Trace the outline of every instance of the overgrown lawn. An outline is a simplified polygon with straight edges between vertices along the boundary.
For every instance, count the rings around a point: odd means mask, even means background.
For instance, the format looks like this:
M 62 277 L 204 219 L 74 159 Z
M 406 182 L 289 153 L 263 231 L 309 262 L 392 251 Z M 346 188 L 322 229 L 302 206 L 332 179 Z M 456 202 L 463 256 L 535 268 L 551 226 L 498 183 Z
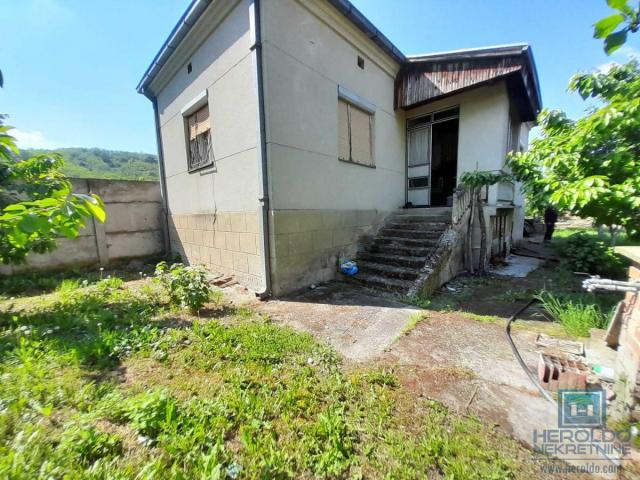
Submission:
M 391 372 L 373 368 L 346 368 L 334 351 L 307 335 L 279 326 L 249 310 L 226 305 L 219 295 L 198 317 L 176 310 L 160 287 L 145 280 L 129 285 L 117 279 L 107 279 L 88 286 L 73 283 L 50 294 L 0 302 L 0 478 L 19 479 L 50 478 L 140 479 L 249 478 L 514 478 L 530 467 L 531 453 L 473 418 L 455 415 L 438 403 L 414 397 L 401 387 Z

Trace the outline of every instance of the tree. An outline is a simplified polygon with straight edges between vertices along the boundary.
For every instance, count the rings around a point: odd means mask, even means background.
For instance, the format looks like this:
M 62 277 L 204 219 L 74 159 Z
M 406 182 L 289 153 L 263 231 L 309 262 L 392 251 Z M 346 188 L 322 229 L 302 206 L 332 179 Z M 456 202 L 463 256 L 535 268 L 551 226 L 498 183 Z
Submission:
M 613 231 L 614 224 L 624 227 L 631 236 L 640 233 L 640 116 L 640 69 L 637 62 L 633 61 L 625 65 L 614 66 L 608 73 L 597 72 L 575 75 L 571 80 L 569 89 L 580 94 L 583 99 L 592 98 L 599 100 L 600 107 L 591 109 L 588 115 L 576 121 L 568 119 L 563 112 L 546 110 L 540 114 L 539 119 L 543 136 L 532 141 L 529 152 L 511 154 L 509 165 L 516 178 L 524 183 L 524 190 L 529 200 L 539 207 L 548 204 L 554 205 L 559 211 L 566 211 L 584 218 L 593 218 L 597 226 L 606 225 Z
M 76 237 L 85 224 L 86 219 L 93 217 L 103 223 L 107 217 L 102 200 L 96 194 L 74 194 L 69 180 L 60 172 L 63 162 L 61 155 L 53 153 L 40 154 L 24 160 L 19 158 L 19 150 L 14 139 L 9 133 L 12 127 L 4 125 L 4 116 L 0 114 L 0 263 L 23 263 L 30 252 L 43 253 L 56 248 L 56 239 L 61 236 L 71 238 Z
M 598 39 L 604 39 L 604 49 L 607 54 L 611 54 L 622 46 L 626 42 L 628 32 L 635 33 L 640 29 L 640 4 L 635 9 L 629 5 L 629 0 L 607 0 L 607 4 L 617 12 L 600 20 L 594 24 L 594 37 Z
M 472 206 L 467 231 L 467 244 L 470 250 L 473 231 L 474 214 L 477 213 L 481 237 L 478 270 L 478 274 L 484 275 L 486 266 L 487 246 L 486 224 L 485 219 L 482 198 L 481 200 L 482 189 L 503 181 L 511 180 L 511 175 L 503 172 L 481 171 L 474 171 L 470 172 L 465 172 L 461 177 L 461 183 L 465 186 L 471 189 Z M 474 272 L 473 259 L 471 253 L 469 253 L 469 267 L 472 273 Z

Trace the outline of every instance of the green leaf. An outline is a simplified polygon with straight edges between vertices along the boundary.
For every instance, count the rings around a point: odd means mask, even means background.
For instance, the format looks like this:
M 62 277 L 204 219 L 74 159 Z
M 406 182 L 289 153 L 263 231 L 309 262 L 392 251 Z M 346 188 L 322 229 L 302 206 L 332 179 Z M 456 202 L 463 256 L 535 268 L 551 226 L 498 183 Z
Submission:
M 82 199 L 86 208 L 96 219 L 102 223 L 106 222 L 106 212 L 104 204 L 100 198 L 95 195 L 76 194 L 76 197 Z
M 607 0 L 607 2 L 608 6 L 616 10 L 623 12 L 630 10 L 629 6 L 628 5 L 627 0 Z
M 626 41 L 627 33 L 627 29 L 617 32 L 613 33 L 607 36 L 605 40 L 605 45 L 604 49 L 607 54 L 611 54 L 620 48 Z
M 619 24 L 623 22 L 625 17 L 621 14 L 615 14 L 608 17 L 602 19 L 595 23 L 594 28 L 594 38 L 604 38 L 611 34 L 617 28 Z
M 48 222 L 46 218 L 41 217 L 34 213 L 30 213 L 25 215 L 22 220 L 18 224 L 18 228 L 22 231 L 26 233 L 45 232 L 49 230 L 49 226 Z

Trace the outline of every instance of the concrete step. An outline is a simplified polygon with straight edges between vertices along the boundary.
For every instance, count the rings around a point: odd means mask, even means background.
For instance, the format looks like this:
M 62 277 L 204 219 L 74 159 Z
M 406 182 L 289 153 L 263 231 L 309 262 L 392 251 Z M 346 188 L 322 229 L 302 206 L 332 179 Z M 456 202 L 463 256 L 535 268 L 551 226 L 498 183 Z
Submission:
M 390 278 L 383 276 L 362 272 L 360 272 L 354 276 L 348 277 L 348 280 L 368 287 L 401 293 L 405 292 L 414 284 L 411 281 L 394 278 Z
M 437 231 L 443 231 L 450 226 L 445 222 L 432 221 L 424 222 L 392 222 L 385 224 L 386 229 L 387 228 L 409 230 Z
M 434 208 L 430 208 L 408 209 L 395 212 L 392 218 L 395 222 L 396 219 L 401 219 L 408 222 L 415 221 L 419 222 L 428 219 L 439 221 L 449 222 L 451 221 L 452 211 L 451 207 L 436 207 Z
M 397 246 L 423 247 L 430 247 L 434 245 L 440 237 L 418 238 L 419 239 L 393 236 L 380 236 L 375 238 L 374 245 L 381 245 L 381 244 Z
M 427 256 L 400 255 L 396 254 L 381 253 L 365 252 L 358 257 L 358 258 L 368 262 L 372 262 L 397 266 L 407 267 L 416 269 L 420 269 L 424 264 L 426 262 Z
M 394 266 L 383 263 L 370 262 L 366 261 L 359 261 L 358 266 L 359 270 L 364 273 L 369 273 L 390 278 L 395 278 L 407 280 L 414 280 L 418 277 L 419 271 L 417 268 Z
M 385 243 L 370 246 L 368 253 L 375 254 L 406 256 L 426 257 L 432 252 L 438 240 L 434 240 L 432 245 L 424 247 L 408 246 L 403 245 L 383 244 Z
M 424 230 L 404 229 L 398 229 L 386 227 L 380 231 L 381 236 L 388 237 L 406 238 L 415 239 L 426 239 L 439 238 L 445 230 L 443 229 Z

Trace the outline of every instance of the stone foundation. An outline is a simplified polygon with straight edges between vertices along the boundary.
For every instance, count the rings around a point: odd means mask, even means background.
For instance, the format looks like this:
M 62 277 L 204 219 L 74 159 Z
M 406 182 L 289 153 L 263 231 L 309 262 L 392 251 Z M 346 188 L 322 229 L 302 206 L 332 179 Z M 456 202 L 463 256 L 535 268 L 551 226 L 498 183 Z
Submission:
M 202 264 L 211 272 L 235 276 L 239 283 L 255 291 L 263 289 L 262 269 L 262 261 L 260 253 L 260 239 L 257 212 L 221 212 L 214 214 L 174 214 L 169 216 L 169 227 L 171 250 L 180 254 L 187 264 Z
M 339 258 L 355 258 L 359 245 L 375 234 L 383 224 L 386 217 L 393 212 L 374 210 L 276 210 L 270 212 L 270 239 L 273 294 L 277 295 L 307 287 L 312 284 L 326 281 L 336 278 Z

